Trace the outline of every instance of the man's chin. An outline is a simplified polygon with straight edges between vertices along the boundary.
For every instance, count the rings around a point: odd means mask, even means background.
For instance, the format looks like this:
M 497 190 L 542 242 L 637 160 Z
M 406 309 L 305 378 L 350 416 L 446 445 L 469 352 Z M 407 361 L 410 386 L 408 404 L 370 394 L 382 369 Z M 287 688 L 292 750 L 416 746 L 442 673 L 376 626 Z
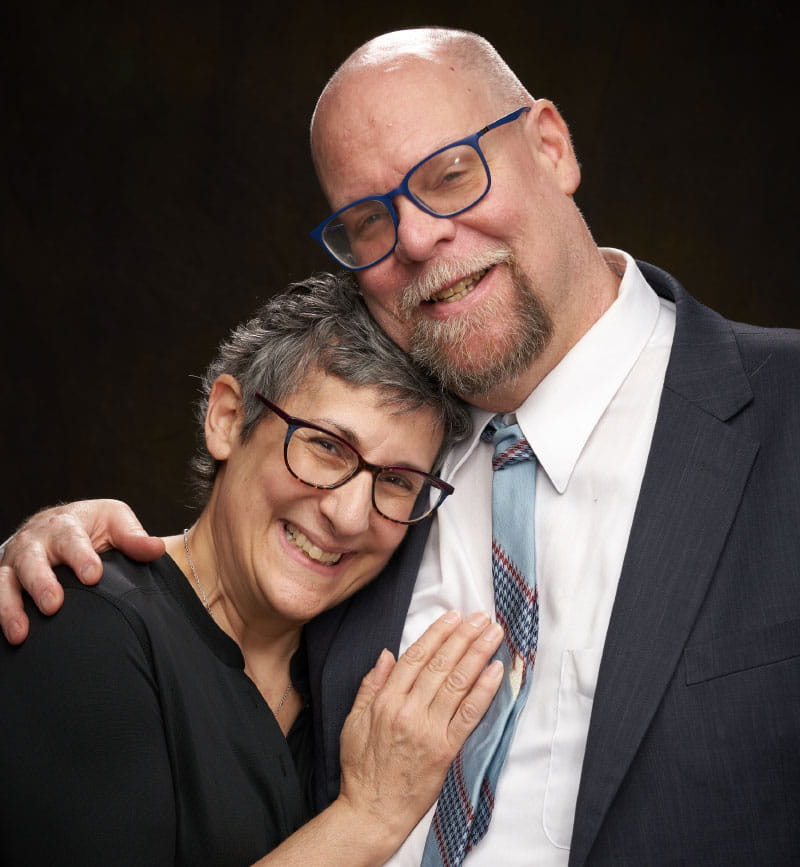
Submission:
M 512 309 L 498 310 L 493 302 L 475 314 L 455 317 L 446 320 L 418 319 L 411 336 L 409 352 L 414 360 L 442 382 L 444 386 L 466 399 L 484 394 L 519 377 L 541 354 L 549 342 L 552 329 L 551 321 L 537 300 L 524 290 L 518 290 Z
M 466 399 L 472 396 L 483 395 L 505 382 L 518 376 L 533 359 L 531 352 L 520 354 L 517 347 L 508 346 L 506 351 L 498 351 L 497 345 L 487 344 L 484 334 L 462 335 L 457 338 L 440 337 L 432 340 L 430 335 L 426 335 L 427 339 L 421 339 L 417 331 L 412 341 L 411 356 L 421 366 L 434 376 L 448 389 Z

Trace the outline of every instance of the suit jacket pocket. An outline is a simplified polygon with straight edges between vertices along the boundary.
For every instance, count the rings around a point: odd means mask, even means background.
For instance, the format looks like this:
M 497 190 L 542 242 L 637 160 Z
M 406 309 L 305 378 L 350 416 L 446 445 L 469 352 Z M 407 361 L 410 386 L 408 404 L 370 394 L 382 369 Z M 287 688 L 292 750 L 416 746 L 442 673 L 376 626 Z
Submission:
M 729 634 L 713 640 L 688 646 L 684 654 L 687 686 L 770 664 L 778 663 L 796 657 L 800 657 L 800 619 L 775 624 L 768 627 Z

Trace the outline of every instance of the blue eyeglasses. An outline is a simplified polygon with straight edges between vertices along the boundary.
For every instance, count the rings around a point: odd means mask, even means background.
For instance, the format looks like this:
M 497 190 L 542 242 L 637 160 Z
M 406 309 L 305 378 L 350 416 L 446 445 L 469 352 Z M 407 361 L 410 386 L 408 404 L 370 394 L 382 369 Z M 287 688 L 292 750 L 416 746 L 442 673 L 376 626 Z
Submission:
M 480 138 L 492 130 L 514 121 L 531 108 L 524 106 L 486 126 L 475 133 L 438 149 L 411 168 L 397 187 L 386 194 L 367 197 L 351 203 L 330 216 L 312 231 L 311 235 L 341 266 L 356 271 L 371 267 L 391 255 L 397 243 L 399 219 L 392 200 L 399 195 L 405 196 L 424 212 L 435 217 L 449 218 L 468 210 L 486 196 L 491 186 L 491 176 L 488 164 L 479 144 Z

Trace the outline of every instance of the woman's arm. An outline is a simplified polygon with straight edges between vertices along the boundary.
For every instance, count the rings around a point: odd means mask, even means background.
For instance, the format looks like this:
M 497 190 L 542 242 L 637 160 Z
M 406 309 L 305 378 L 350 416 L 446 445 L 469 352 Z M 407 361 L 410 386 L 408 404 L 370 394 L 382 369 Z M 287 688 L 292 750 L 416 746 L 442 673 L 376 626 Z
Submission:
M 501 682 L 502 666 L 498 661 L 487 665 L 502 638 L 502 629 L 480 613 L 463 621 L 454 611 L 437 620 L 395 663 L 389 651 L 384 651 L 373 670 L 364 678 L 352 710 L 345 723 L 341 740 L 342 785 L 340 795 L 330 806 L 261 860 L 257 865 L 370 865 L 381 864 L 394 853 L 437 798 L 446 774 L 459 749 L 484 714 Z

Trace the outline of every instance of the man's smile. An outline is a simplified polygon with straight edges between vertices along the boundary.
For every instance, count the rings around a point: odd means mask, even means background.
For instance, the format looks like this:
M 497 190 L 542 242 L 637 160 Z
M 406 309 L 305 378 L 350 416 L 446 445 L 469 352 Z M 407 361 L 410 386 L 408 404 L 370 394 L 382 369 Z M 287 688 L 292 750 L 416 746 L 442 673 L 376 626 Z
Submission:
M 467 276 L 458 281 L 445 289 L 433 295 L 423 303 L 451 303 L 465 297 L 486 274 L 490 268 L 485 269 Z

